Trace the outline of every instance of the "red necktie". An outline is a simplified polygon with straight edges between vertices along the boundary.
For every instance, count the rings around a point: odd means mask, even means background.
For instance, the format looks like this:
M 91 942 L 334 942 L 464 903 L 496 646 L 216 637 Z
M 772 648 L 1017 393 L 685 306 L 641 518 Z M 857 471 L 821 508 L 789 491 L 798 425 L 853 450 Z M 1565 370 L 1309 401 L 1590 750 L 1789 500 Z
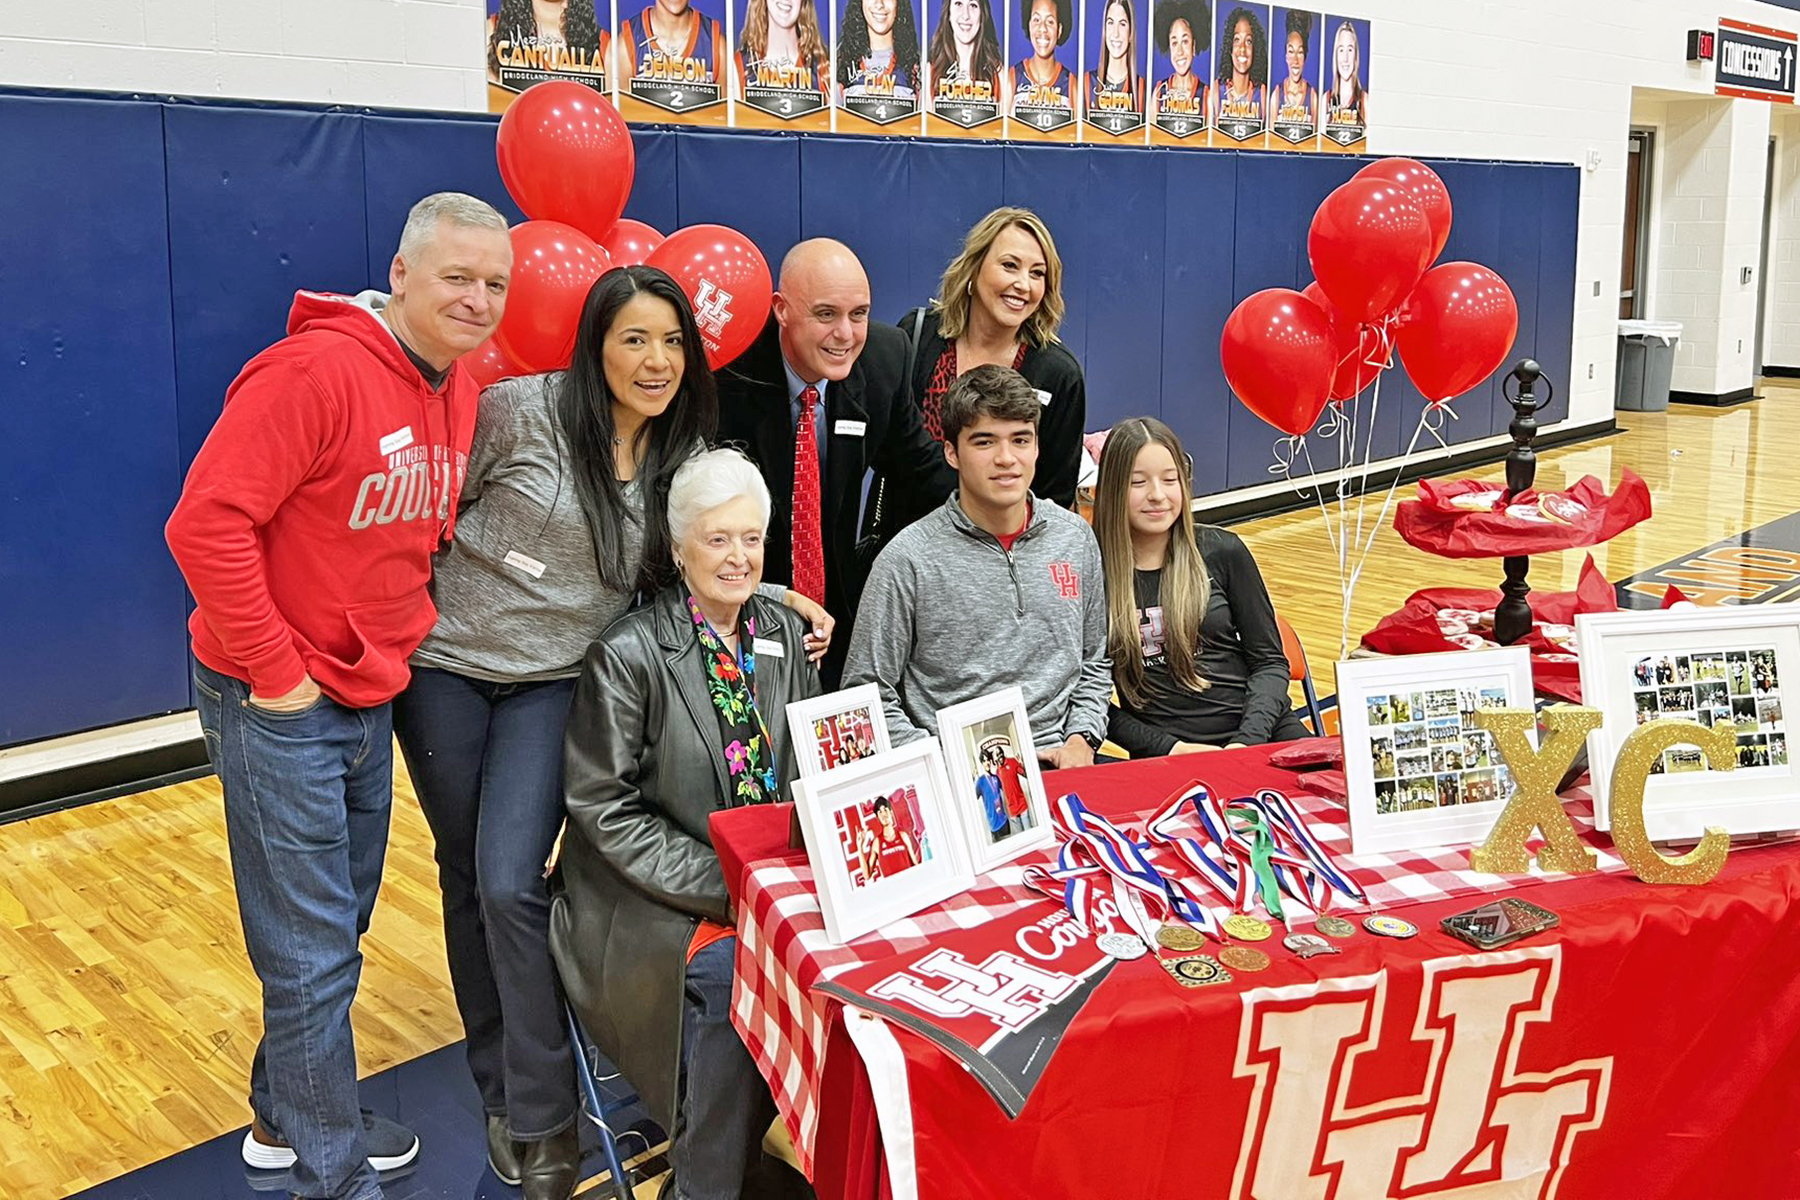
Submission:
M 801 410 L 797 429 L 792 502 L 792 589 L 823 604 L 825 578 L 821 532 L 821 499 L 815 416 L 820 396 L 815 386 L 807 385 L 800 394 Z

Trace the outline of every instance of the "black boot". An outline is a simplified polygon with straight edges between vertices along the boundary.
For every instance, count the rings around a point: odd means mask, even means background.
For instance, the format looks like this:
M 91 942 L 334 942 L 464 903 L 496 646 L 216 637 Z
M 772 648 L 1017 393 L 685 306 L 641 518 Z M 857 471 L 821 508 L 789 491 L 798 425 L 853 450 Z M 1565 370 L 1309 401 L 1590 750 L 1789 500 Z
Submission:
M 570 1200 L 579 1179 L 580 1157 L 579 1123 L 572 1123 L 566 1130 L 548 1138 L 522 1144 L 522 1184 L 524 1200 Z
M 486 1117 L 486 1141 L 489 1165 L 500 1181 L 514 1187 L 519 1186 L 521 1179 L 521 1159 L 522 1143 L 514 1140 L 509 1135 L 506 1116 L 490 1114 Z
M 763 1151 L 747 1172 L 741 1195 L 743 1200 L 816 1200 L 816 1193 L 803 1175 L 783 1160 Z

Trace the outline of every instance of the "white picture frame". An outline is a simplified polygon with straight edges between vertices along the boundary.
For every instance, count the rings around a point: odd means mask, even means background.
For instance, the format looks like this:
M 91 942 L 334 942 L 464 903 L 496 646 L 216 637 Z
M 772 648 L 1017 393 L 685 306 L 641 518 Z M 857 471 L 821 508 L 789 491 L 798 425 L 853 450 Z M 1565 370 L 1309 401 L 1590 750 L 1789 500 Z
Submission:
M 879 688 L 872 683 L 792 702 L 785 709 L 800 775 L 808 778 L 891 749 Z
M 983 697 L 945 707 L 936 714 L 939 738 L 950 783 L 951 802 L 961 826 L 972 870 L 981 875 L 1031 852 L 1049 849 L 1056 845 L 1047 797 L 1021 689 L 1014 685 Z M 1003 823 L 997 832 L 992 822 L 999 814 Z
M 974 878 L 950 803 L 950 791 L 940 748 L 935 738 L 927 738 L 794 782 L 796 807 L 829 941 L 841 945 L 969 889 Z M 893 817 L 883 818 L 879 810 L 884 803 Z
M 1639 708 L 1653 697 L 1657 707 L 1641 719 L 1667 716 L 1710 724 L 1729 716 L 1737 732 L 1740 765 L 1724 778 L 1706 767 L 1696 748 L 1677 747 L 1664 753 L 1660 769 L 1645 784 L 1644 830 L 1652 841 L 1697 840 L 1710 825 L 1740 834 L 1800 829 L 1800 766 L 1789 752 L 1783 709 L 1797 697 L 1784 684 L 1800 681 L 1800 607 L 1788 604 L 1584 613 L 1575 619 L 1583 702 L 1602 711 L 1605 723 L 1588 737 L 1588 753 L 1597 829 L 1611 830 L 1611 784 L 1617 751 L 1640 722 Z M 1686 697 L 1695 707 L 1680 707 Z
M 1512 795 L 1513 783 L 1492 735 L 1473 724 L 1472 713 L 1482 707 L 1534 708 L 1529 652 L 1521 646 L 1501 649 L 1344 660 L 1335 665 L 1353 854 L 1359 855 L 1476 843 L 1485 838 Z

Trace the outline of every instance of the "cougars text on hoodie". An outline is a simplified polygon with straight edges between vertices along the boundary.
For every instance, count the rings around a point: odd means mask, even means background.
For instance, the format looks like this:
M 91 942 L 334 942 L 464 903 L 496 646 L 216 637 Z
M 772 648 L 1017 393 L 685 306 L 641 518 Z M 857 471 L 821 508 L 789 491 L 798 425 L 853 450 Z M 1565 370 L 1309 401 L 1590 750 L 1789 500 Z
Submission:
M 441 390 L 434 393 L 377 312 L 388 298 L 372 291 L 353 297 L 298 292 L 284 338 L 248 362 L 227 393 L 223 412 L 193 464 L 165 535 L 197 603 L 189 625 L 196 657 L 215 670 L 246 680 L 260 696 L 284 695 L 309 673 L 327 695 L 355 708 L 392 699 L 409 681 L 407 659 L 437 618 L 428 591 L 433 551 L 450 536 L 473 429 L 478 388 L 461 366 L 453 366 Z

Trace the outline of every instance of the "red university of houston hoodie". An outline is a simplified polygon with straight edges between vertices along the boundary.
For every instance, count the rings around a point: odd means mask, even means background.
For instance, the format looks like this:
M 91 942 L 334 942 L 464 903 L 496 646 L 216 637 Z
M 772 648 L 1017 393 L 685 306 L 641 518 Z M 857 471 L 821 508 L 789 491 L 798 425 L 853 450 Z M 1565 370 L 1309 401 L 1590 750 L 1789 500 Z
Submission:
M 212 669 L 248 681 L 258 696 L 282 696 L 309 674 L 327 695 L 350 707 L 370 707 L 391 699 L 409 682 L 408 658 L 437 620 L 428 589 L 433 551 L 451 534 L 474 424 L 479 388 L 464 370 L 455 364 L 435 394 L 377 312 L 387 297 L 369 292 L 353 297 L 301 292 L 294 298 L 286 338 L 251 359 L 227 392 L 224 409 L 194 462 L 166 531 L 167 542 L 198 604 L 189 622 L 195 656 Z

